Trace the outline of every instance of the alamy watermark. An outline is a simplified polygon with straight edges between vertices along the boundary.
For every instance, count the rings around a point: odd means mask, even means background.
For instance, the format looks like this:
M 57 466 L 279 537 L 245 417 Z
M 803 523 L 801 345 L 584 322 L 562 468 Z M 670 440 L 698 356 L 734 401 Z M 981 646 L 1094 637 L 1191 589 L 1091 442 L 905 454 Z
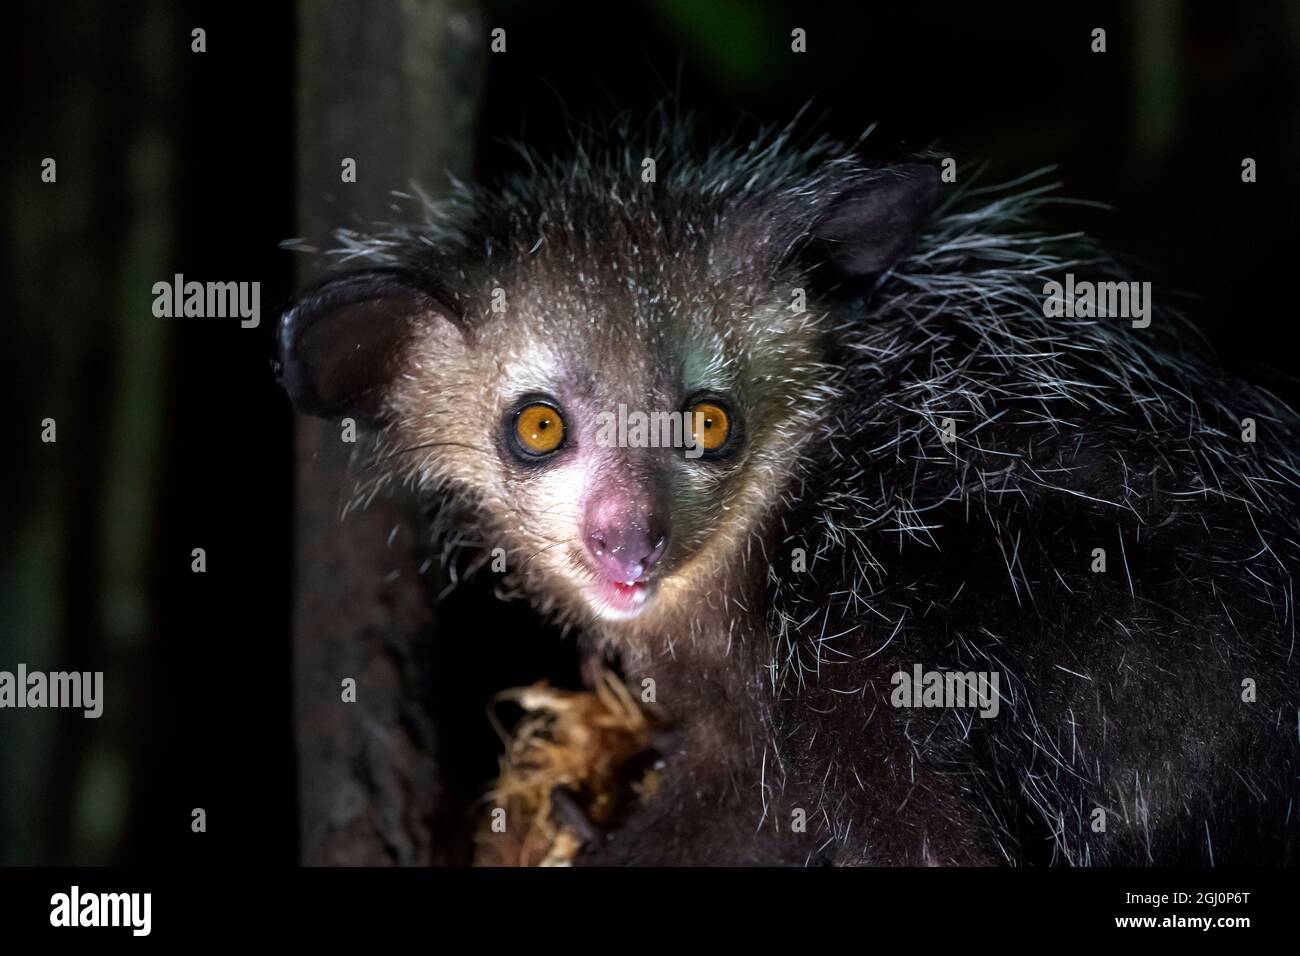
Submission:
M 194 317 L 199 318 L 219 318 L 238 317 L 242 328 L 256 328 L 260 322 L 260 282 L 204 282 L 192 281 L 186 282 L 182 274 L 175 274 L 171 283 L 161 281 L 154 284 L 151 290 L 154 296 L 153 313 L 155 317 L 164 318 Z
M 1112 281 L 1094 282 L 1086 280 L 1076 281 L 1073 273 L 1066 273 L 1064 284 L 1054 280 L 1047 281 L 1042 289 L 1045 299 L 1043 307 L 1044 315 L 1049 318 L 1119 317 L 1132 319 L 1132 328 L 1147 328 L 1151 323 L 1152 298 L 1150 282 L 1124 281 Z
M 151 892 L 115 893 L 83 892 L 74 884 L 68 893 L 57 893 L 51 896 L 50 924 L 54 927 L 119 927 L 130 928 L 134 936 L 148 936 L 151 931 Z
M 82 709 L 84 718 L 99 718 L 103 711 L 103 672 L 54 672 L 28 671 L 25 663 L 18 663 L 16 672 L 0 671 L 0 708 L 63 708 Z
M 911 673 L 901 670 L 892 675 L 891 683 L 894 687 L 890 698 L 892 706 L 900 708 L 979 708 L 979 716 L 992 719 L 998 715 L 1000 704 L 998 672 L 924 670 L 920 663 L 914 664 Z
M 703 413 L 695 413 L 692 427 L 692 413 L 684 411 L 654 412 L 628 411 L 627 405 L 619 403 L 616 412 L 598 412 L 596 442 L 600 447 L 669 448 L 684 448 L 686 458 L 699 458 L 705 450 L 699 439 L 704 430 L 707 416 Z

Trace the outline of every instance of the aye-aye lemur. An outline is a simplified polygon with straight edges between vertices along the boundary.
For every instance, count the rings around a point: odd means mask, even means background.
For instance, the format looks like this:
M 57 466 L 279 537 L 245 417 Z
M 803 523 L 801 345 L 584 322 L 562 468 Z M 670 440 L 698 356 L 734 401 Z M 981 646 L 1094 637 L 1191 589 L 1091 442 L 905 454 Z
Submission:
M 1297 418 L 1291 410 L 1193 353 L 1179 319 L 1141 302 L 1142 289 L 1078 234 L 1053 234 L 1034 224 L 1052 189 L 1037 176 L 991 189 L 943 182 L 937 160 L 877 165 L 826 139 L 800 145 L 787 130 L 696 150 L 691 124 L 674 121 L 640 134 L 622 128 L 549 162 L 524 151 L 522 171 L 489 189 L 461 187 L 445 202 L 422 201 L 414 222 L 340 234 L 342 271 L 303 294 L 281 323 L 282 382 L 302 412 L 361 420 L 375 440 L 370 474 L 410 482 L 440 507 L 442 529 L 472 527 L 538 612 L 570 627 L 584 654 L 612 662 L 635 693 L 648 683 L 670 729 L 660 755 L 657 791 L 579 847 L 576 863 L 1093 864 L 1297 862 L 1297 659 L 1293 571 L 1298 567 Z

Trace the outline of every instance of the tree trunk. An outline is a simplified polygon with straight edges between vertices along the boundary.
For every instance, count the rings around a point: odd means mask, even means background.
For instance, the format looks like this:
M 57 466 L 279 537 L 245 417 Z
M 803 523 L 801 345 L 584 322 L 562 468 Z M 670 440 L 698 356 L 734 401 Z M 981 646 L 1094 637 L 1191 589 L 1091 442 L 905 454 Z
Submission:
M 441 792 L 438 772 L 439 742 L 430 713 L 433 618 L 426 575 L 439 573 L 426 559 L 415 503 L 395 496 L 340 521 L 341 506 L 352 490 L 347 465 L 354 445 L 342 441 L 338 425 L 299 417 L 297 424 L 296 590 L 293 654 L 303 864 L 425 864 L 449 862 L 450 849 L 436 844 L 433 822 Z M 298 216 L 301 236 L 319 248 L 337 227 L 363 227 L 391 216 L 392 192 L 419 183 L 433 195 L 446 187 L 448 171 L 464 177 L 470 169 L 472 130 L 486 40 L 476 11 L 452 0 L 394 0 L 372 4 L 319 4 L 299 2 Z M 344 703 L 341 684 L 347 677 L 356 679 L 356 703 Z M 356 160 L 356 183 L 341 182 L 343 159 Z M 304 259 L 304 279 L 318 273 L 326 262 Z

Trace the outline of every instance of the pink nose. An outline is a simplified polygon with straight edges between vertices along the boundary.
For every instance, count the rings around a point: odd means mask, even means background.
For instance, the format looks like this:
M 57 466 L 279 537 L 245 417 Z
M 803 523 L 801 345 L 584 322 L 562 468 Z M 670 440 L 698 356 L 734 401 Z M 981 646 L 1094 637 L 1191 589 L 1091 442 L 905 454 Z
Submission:
M 597 568 L 611 580 L 627 583 L 643 579 L 662 555 L 667 544 L 667 536 L 659 522 L 639 509 L 632 509 L 597 505 L 589 510 L 585 545 Z

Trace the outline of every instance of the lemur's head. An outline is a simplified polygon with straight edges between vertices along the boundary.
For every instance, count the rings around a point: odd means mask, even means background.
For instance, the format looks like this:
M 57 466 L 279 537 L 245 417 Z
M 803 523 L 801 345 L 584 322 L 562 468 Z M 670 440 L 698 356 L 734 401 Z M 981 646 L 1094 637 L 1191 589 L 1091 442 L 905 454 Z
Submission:
M 345 243 L 368 268 L 329 279 L 304 295 L 281 322 L 283 382 L 301 411 L 367 423 L 379 437 L 378 454 L 433 495 L 452 495 L 473 505 L 489 548 L 504 548 L 507 570 L 541 608 L 581 621 L 648 623 L 666 606 L 687 609 L 728 584 L 725 572 L 778 497 L 808 438 L 826 427 L 837 380 L 824 355 L 833 302 L 861 294 L 911 245 L 935 201 L 936 176 L 920 165 L 878 170 L 811 152 L 787 161 L 763 150 L 717 153 L 644 182 L 642 161 L 631 155 L 544 167 L 490 195 L 463 195 L 451 207 L 433 207 L 427 223 Z

